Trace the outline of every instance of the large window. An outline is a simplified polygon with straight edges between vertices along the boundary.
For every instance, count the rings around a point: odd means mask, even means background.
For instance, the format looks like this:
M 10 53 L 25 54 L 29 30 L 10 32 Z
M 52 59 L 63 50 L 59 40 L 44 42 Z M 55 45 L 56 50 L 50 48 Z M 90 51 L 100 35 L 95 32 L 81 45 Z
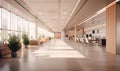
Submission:
M 35 23 L 31 22 L 30 23 L 30 37 L 31 39 L 35 39 L 36 33 L 35 35 L 36 31 L 35 28 L 36 30 L 36 26 Z
M 27 20 L 23 19 L 22 28 L 23 33 L 26 33 L 26 21 Z
M 17 16 L 13 13 L 11 13 L 11 35 L 17 34 L 16 30 L 17 32 Z
M 1 10 L 2 11 L 0 7 L 0 30 L 1 28 L 1 12 L 2 14 Z
M 7 40 L 8 38 L 8 31 L 7 31 L 10 27 L 10 15 L 9 11 L 6 10 L 2 8 L 2 13 L 1 22 L 2 20 L 1 25 L 1 29 L 2 27 L 1 34 L 1 39 L 3 40 Z
M 17 30 L 17 16 L 13 13 L 11 13 L 11 30 Z
M 50 37 L 54 37 L 54 33 L 48 31 L 40 27 L 38 27 L 37 30 L 37 36 L 39 39 L 39 36 Z
M 24 26 L 25 24 L 25 32 L 28 33 L 28 21 L 26 19 Z
M 0 7 L 0 30 L 1 28 L 1 12 L 2 14 L 1 10 L 2 11 Z M 0 31 L 0 41 L 1 39 L 1 29 Z
M 22 32 L 22 18 L 18 16 L 17 19 L 17 27 L 18 35 L 21 36 L 22 35 L 21 30 Z
M 22 29 L 22 18 L 18 16 L 17 21 L 17 31 L 19 31 L 19 33 Z
M 27 31 L 28 36 L 30 33 L 30 23 L 31 22 L 27 21 L 27 30 L 26 28 Z
M 37 38 L 36 37 L 36 23 L 32 22 L 29 21 L 19 16 L 18 16 L 15 14 L 11 12 L 10 12 L 7 10 L 3 8 L 0 8 L 0 40 L 8 40 L 9 35 L 19 35 L 20 36 L 24 33 L 29 34 L 27 35 L 33 39 Z

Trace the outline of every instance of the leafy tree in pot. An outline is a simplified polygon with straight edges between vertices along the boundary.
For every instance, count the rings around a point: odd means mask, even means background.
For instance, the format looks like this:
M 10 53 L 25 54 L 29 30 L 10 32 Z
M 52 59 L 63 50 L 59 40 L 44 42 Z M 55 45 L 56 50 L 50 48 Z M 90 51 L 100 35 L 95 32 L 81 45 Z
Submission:
M 29 44 L 29 37 L 25 34 L 22 35 L 23 43 L 25 46 L 26 49 Z
M 49 37 L 49 40 L 53 39 L 51 38 L 53 37 Z
M 10 43 L 8 45 L 11 51 L 11 57 L 17 57 L 17 53 L 16 53 L 21 47 L 20 39 L 19 36 L 13 35 L 11 37 L 10 35 L 8 42 Z

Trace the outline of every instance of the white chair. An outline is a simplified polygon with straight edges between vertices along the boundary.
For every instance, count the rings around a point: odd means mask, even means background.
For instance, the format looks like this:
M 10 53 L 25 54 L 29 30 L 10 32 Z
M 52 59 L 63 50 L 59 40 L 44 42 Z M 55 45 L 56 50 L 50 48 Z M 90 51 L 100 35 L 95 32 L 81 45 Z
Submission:
M 88 38 L 85 38 L 85 42 L 88 43 L 89 43 Z
M 78 36 L 77 38 L 76 36 L 76 41 L 79 42 Z

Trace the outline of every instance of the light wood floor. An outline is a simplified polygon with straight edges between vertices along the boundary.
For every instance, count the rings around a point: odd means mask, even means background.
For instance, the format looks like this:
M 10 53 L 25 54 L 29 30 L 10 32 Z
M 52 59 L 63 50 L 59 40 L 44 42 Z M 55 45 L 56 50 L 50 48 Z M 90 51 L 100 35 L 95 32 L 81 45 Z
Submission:
M 96 44 L 90 44 L 76 43 L 72 41 L 56 39 L 57 40 L 54 40 L 50 41 L 42 46 L 34 46 L 30 47 L 27 49 L 22 48 L 18 53 L 18 57 L 16 58 L 11 58 L 10 55 L 7 56 L 0 59 L 0 71 L 120 71 L 120 57 L 119 55 L 113 56 L 115 55 L 106 54 L 105 49 L 105 47 L 101 47 Z

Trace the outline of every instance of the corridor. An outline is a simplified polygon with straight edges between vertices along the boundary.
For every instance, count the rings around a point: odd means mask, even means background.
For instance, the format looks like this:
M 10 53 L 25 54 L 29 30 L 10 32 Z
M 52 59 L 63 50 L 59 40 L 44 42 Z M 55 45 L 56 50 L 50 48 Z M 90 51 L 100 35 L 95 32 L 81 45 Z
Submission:
M 50 41 L 49 41 L 41 46 L 31 46 L 27 49 L 22 48 L 21 51 L 18 52 L 19 54 L 17 58 L 11 58 L 10 55 L 7 56 L 1 59 L 0 60 L 0 71 L 119 71 L 120 69 L 120 57 L 118 56 L 107 55 L 105 52 L 105 47 L 100 47 L 96 45 L 98 44 L 90 45 L 92 44 L 88 45 L 79 43 L 75 43 L 74 41 L 63 40 L 59 39 L 54 39 Z

